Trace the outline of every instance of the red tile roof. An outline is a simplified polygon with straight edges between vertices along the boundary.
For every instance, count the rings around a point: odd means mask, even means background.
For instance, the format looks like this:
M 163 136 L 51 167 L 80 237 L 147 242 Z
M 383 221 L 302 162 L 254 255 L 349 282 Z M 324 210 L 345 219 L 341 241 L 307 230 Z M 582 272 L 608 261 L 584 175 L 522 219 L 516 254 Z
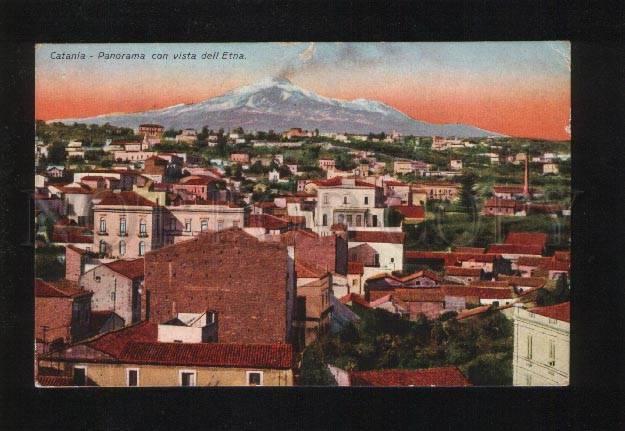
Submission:
M 348 261 L 348 274 L 358 274 L 362 275 L 364 272 L 364 266 L 361 262 L 353 261 Z
M 479 280 L 475 280 L 470 282 L 470 285 L 473 286 L 489 288 L 505 288 L 509 287 L 509 283 L 506 281 L 499 281 Z
M 406 218 L 425 219 L 425 208 L 422 206 L 393 206 L 392 208 Z
M 275 230 L 284 229 L 288 227 L 289 223 L 284 220 L 269 214 L 251 214 L 248 219 L 248 223 L 246 227 L 259 227 L 264 228 L 270 230 Z
M 391 277 L 403 282 L 409 281 L 421 277 L 425 277 L 430 279 L 436 282 L 440 281 L 440 277 L 435 271 L 427 270 L 421 270 L 411 274 L 401 277 L 391 276 Z
M 566 322 L 570 322 L 570 302 L 566 302 L 550 306 L 536 307 L 529 309 L 530 312 L 554 319 Z
M 541 277 L 528 277 L 510 276 L 500 275 L 497 280 L 507 282 L 511 286 L 515 285 L 518 286 L 538 287 L 542 287 L 546 284 L 546 279 Z
M 482 270 L 481 268 L 466 268 L 455 266 L 445 266 L 445 274 L 449 276 L 470 277 L 480 277 Z
M 520 256 L 517 261 L 517 265 L 520 266 L 541 267 L 545 267 L 550 264 L 552 259 L 549 257 L 540 257 L 524 256 Z
M 348 304 L 351 302 L 353 305 L 354 303 L 366 308 L 370 308 L 370 305 L 362 296 L 355 293 L 350 293 L 340 298 L 340 302 L 343 304 Z
M 77 283 L 68 280 L 46 281 L 39 279 L 35 279 L 35 296 L 41 298 L 48 298 L 52 297 L 61 298 L 71 298 L 83 295 L 91 295 L 91 292 L 80 290 Z
M 132 280 L 144 277 L 145 268 L 144 267 L 144 258 L 137 258 L 139 259 L 127 260 L 118 260 L 103 264 L 112 270 Z
M 471 384 L 458 368 L 454 367 L 441 367 L 435 368 L 410 370 L 402 369 L 394 369 L 363 371 L 355 371 L 349 372 L 350 384 L 353 386 L 439 386 L 447 387 L 452 386 L 471 386 Z
M 100 195 L 101 201 L 96 205 L 103 206 L 133 206 L 156 207 L 155 203 L 132 191 L 123 191 L 119 192 L 110 192 Z
M 355 242 L 387 243 L 402 244 L 404 241 L 405 233 L 401 232 L 370 231 L 348 231 L 348 240 Z
M 289 369 L 294 367 L 294 353 L 291 344 L 241 344 L 219 343 L 170 343 L 148 342 L 129 342 L 119 356 L 119 360 L 127 363 L 140 364 L 150 364 L 184 366 L 225 367 L 250 367 L 280 369 Z
M 417 288 L 419 289 L 411 288 L 408 289 L 404 288 L 398 288 L 394 290 L 393 298 L 406 302 L 444 302 L 444 291 L 440 288 Z
M 493 199 L 489 199 L 485 201 L 484 205 L 485 207 L 508 208 L 515 208 L 521 205 L 515 200 L 501 199 L 495 198 Z
M 548 239 L 548 235 L 544 233 L 528 232 L 510 232 L 506 237 L 504 243 L 507 244 L 533 245 L 538 246 L 545 247 Z
M 500 254 L 494 253 L 460 253 L 452 253 L 453 258 L 458 262 L 472 261 L 484 263 L 493 263 L 496 259 L 500 257 Z
M 296 259 L 295 264 L 295 269 L 298 278 L 320 278 L 325 276 L 329 272 L 311 263 L 304 262 L 300 259 Z
M 557 261 L 561 261 L 570 262 L 571 257 L 570 252 L 571 251 L 555 251 L 554 256 L 554 260 Z
M 53 242 L 64 243 L 93 243 L 93 236 L 91 232 L 88 228 L 84 227 L 67 225 L 68 226 L 59 225 L 55 224 L 53 228 L 52 239 Z
M 488 248 L 488 253 L 505 254 L 531 255 L 535 255 L 540 256 L 543 251 L 543 247 L 539 245 L 529 244 L 491 244 Z
M 523 185 L 494 185 L 493 190 L 497 193 L 519 193 L 517 194 L 523 193 L 523 189 L 524 189 Z
M 384 185 L 393 187 L 398 186 L 409 186 L 409 184 L 404 183 L 400 181 L 388 180 L 390 181 L 384 181 Z
M 83 343 L 92 348 L 112 356 L 118 358 L 128 343 L 133 342 L 156 342 L 158 337 L 158 325 L 148 321 L 142 321 L 142 322 L 114 331 L 98 336 Z
M 481 247 L 454 247 L 454 252 L 459 253 L 483 254 L 485 252 L 485 248 Z

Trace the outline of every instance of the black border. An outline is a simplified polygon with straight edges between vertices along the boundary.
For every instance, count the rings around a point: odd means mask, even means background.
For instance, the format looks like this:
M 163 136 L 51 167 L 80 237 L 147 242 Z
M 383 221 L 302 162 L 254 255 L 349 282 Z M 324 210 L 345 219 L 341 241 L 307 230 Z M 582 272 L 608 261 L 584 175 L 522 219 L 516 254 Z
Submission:
M 623 386 L 625 379 L 623 316 L 625 312 L 625 253 L 620 246 L 625 232 L 621 215 L 625 213 L 625 144 L 623 3 L 598 6 L 592 1 L 466 1 L 386 2 L 326 1 L 307 4 L 302 2 L 220 1 L 216 2 L 148 1 L 55 2 L 31 1 L 5 1 L 0 7 L 1 66 L 0 104 L 2 108 L 0 167 L 2 200 L 0 204 L 0 252 L 3 276 L 0 289 L 0 328 L 1 332 L 0 423 L 11 429 L 176 429 L 188 426 L 243 429 L 411 428 L 417 427 L 535 429 L 625 429 Z M 430 389 L 338 389 L 307 388 L 246 390 L 226 388 L 187 391 L 154 389 L 128 390 L 37 390 L 32 387 L 32 248 L 26 245 L 32 225 L 28 195 L 33 186 L 34 42 L 194 42 L 229 41 L 315 40 L 387 41 L 482 40 L 572 40 L 573 187 L 578 194 L 573 207 L 573 292 L 571 388 L 527 389 L 516 388 Z

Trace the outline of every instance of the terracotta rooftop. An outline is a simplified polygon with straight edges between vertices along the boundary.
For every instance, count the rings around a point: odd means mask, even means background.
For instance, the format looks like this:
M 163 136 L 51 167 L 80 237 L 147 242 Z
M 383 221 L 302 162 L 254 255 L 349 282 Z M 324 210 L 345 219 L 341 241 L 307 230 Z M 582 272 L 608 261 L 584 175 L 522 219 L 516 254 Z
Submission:
M 402 288 L 394 289 L 393 298 L 406 302 L 444 302 L 444 291 L 440 288 L 427 288 L 413 289 L 415 288 L 408 289 Z
M 100 195 L 102 199 L 97 205 L 102 206 L 133 206 L 156 207 L 155 203 L 132 191 L 123 191 L 119 192 L 110 192 Z
M 539 256 L 543 253 L 543 248 L 541 245 L 527 244 L 491 244 L 488 248 L 488 253 L 505 254 L 531 255 L 535 255 Z
M 355 242 L 389 243 L 402 244 L 404 241 L 405 233 L 401 232 L 372 231 L 371 231 L 348 231 L 348 240 Z
M 401 277 L 393 276 L 392 277 L 400 281 L 404 282 L 412 280 L 416 278 L 425 277 L 430 279 L 436 282 L 440 281 L 440 276 L 435 272 L 430 270 L 424 269 L 426 270 L 421 270 L 411 274 L 406 275 Z
M 481 247 L 454 247 L 454 252 L 459 253 L 467 253 L 482 254 L 485 252 L 485 248 Z
M 511 286 L 515 285 L 518 286 L 538 287 L 542 287 L 546 284 L 546 279 L 541 277 L 528 277 L 510 276 L 500 275 L 498 277 L 498 281 L 502 281 L 506 282 Z
M 180 366 L 227 367 L 247 367 L 281 369 L 291 369 L 294 365 L 294 353 L 291 344 L 242 344 L 220 343 L 177 343 L 137 342 L 133 341 L 126 344 L 119 357 L 119 361 L 137 364 L 150 364 Z
M 35 279 L 35 296 L 39 298 L 51 297 L 62 298 L 71 298 L 87 294 L 91 295 L 91 292 L 80 290 L 77 283 L 66 279 L 54 281 L 46 281 L 39 279 Z
M 441 367 L 436 368 L 410 370 L 402 369 L 394 369 L 363 371 L 355 371 L 349 372 L 350 384 L 353 386 L 425 386 L 460 387 L 473 386 L 457 367 Z
M 144 266 L 144 258 L 137 258 L 139 259 L 127 260 L 118 260 L 103 264 L 112 270 L 132 280 L 143 277 L 145 269 Z
M 353 305 L 354 303 L 366 308 L 370 308 L 369 304 L 362 296 L 355 293 L 350 293 L 340 298 L 340 302 L 343 304 L 348 304 L 351 302 Z
M 400 186 L 409 186 L 409 184 L 404 183 L 400 181 L 390 180 L 388 181 L 384 181 L 384 185 L 393 187 Z
M 64 226 L 55 224 L 53 228 L 52 239 L 53 242 L 62 243 L 78 243 L 80 244 L 93 243 L 93 235 L 87 227 L 74 226 L 68 225 Z
M 538 246 L 545 247 L 548 239 L 548 235 L 544 233 L 528 232 L 510 232 L 506 237 L 504 244 L 510 244 L 533 245 Z
M 353 261 L 348 261 L 348 274 L 358 274 L 362 275 L 364 272 L 364 266 L 361 262 Z
M 511 208 L 515 208 L 521 205 L 520 204 L 520 203 L 515 200 L 503 199 L 494 198 L 492 199 L 487 199 L 484 204 L 485 207 Z
M 570 302 L 566 302 L 550 306 L 536 307 L 529 309 L 530 312 L 554 319 L 566 322 L 570 322 Z
M 412 206 L 393 206 L 392 208 L 403 216 L 408 218 L 425 219 L 425 208 L 422 206 L 416 206 L 410 205 Z
M 38 375 L 37 378 L 37 383 L 42 386 L 51 387 L 61 387 L 72 386 L 74 385 L 72 377 L 61 376 L 55 375 Z
M 248 223 L 246 227 L 259 227 L 264 228 L 270 230 L 277 230 L 287 228 L 289 224 L 288 222 L 282 219 L 269 214 L 250 214 L 248 219 Z
M 455 266 L 445 266 L 445 274 L 449 276 L 470 277 L 480 277 L 482 270 L 481 268 L 466 268 Z
M 304 262 L 300 259 L 296 259 L 295 264 L 295 269 L 298 278 L 320 278 L 325 276 L 329 272 L 311 263 Z

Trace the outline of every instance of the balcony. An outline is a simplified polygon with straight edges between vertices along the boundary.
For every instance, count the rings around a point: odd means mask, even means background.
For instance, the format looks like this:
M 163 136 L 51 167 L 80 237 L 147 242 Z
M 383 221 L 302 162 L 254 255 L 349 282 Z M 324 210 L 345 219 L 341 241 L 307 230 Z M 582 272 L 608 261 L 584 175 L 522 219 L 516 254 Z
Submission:
M 98 231 L 97 234 L 101 236 L 108 236 L 108 235 L 107 231 Z
M 128 235 L 127 231 L 120 231 L 118 234 L 119 237 L 127 237 Z
M 147 232 L 139 232 L 138 235 L 139 238 L 147 238 L 149 236 Z

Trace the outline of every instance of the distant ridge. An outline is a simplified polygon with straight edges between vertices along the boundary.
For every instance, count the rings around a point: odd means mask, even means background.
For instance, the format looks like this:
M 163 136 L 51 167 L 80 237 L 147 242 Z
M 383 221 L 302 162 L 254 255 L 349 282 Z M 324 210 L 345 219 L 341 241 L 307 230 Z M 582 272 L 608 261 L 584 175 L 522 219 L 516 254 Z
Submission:
M 464 124 L 433 124 L 417 120 L 390 106 L 378 101 L 365 99 L 345 100 L 324 97 L 295 85 L 285 78 L 270 78 L 229 91 L 222 95 L 193 104 L 178 104 L 165 108 L 133 113 L 114 113 L 82 118 L 70 118 L 51 120 L 47 122 L 101 124 L 110 123 L 117 126 L 135 128 L 144 123 L 158 123 L 167 128 L 200 128 L 206 125 L 212 129 L 231 129 L 240 126 L 247 130 L 283 131 L 295 126 L 310 130 L 318 129 L 322 132 L 342 132 L 363 134 L 396 131 L 401 133 L 422 136 L 494 137 L 505 135 Z

